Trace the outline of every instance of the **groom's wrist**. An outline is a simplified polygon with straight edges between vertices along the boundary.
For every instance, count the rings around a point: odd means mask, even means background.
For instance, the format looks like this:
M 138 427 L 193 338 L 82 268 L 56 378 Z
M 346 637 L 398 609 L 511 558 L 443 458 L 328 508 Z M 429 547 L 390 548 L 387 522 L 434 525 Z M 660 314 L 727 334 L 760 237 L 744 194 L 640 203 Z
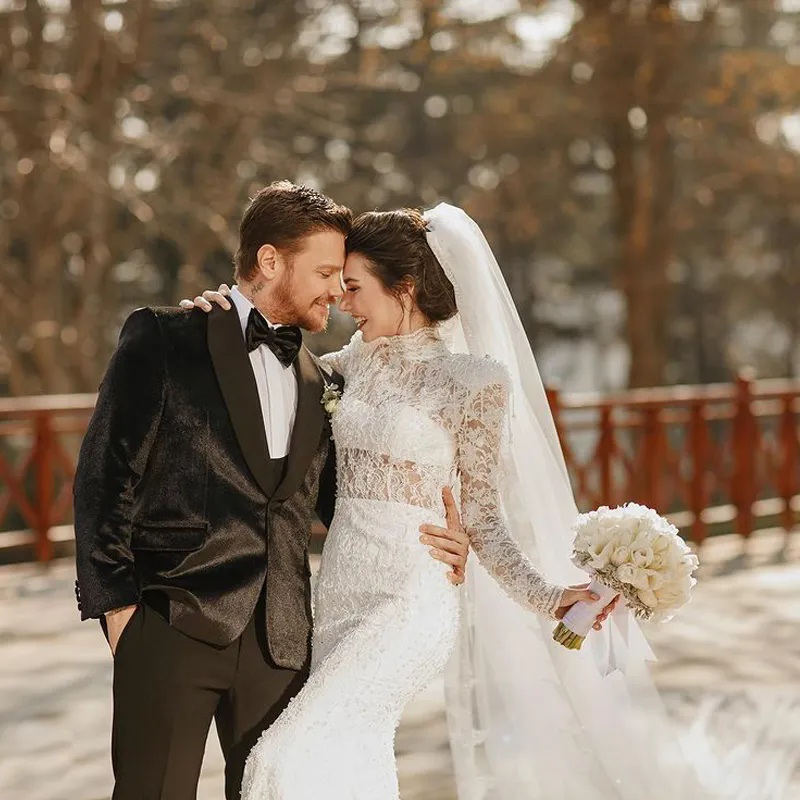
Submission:
M 133 604 L 120 607 L 104 612 L 104 615 L 107 620 L 111 617 L 128 610 L 136 608 L 136 604 Z

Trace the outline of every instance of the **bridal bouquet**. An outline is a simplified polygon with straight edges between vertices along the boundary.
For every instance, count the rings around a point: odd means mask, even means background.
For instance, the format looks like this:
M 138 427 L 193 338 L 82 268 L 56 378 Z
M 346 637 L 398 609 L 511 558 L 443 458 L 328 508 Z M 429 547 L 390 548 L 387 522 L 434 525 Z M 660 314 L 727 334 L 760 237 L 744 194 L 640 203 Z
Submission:
M 553 638 L 568 649 L 580 649 L 599 611 L 618 593 L 638 619 L 666 621 L 689 600 L 692 587 L 697 583 L 693 575 L 699 563 L 674 526 L 650 508 L 631 503 L 614 509 L 603 507 L 579 516 L 574 526 L 573 563 L 594 576 L 589 589 L 601 596 L 597 602 L 577 602 L 566 614 L 553 633 Z

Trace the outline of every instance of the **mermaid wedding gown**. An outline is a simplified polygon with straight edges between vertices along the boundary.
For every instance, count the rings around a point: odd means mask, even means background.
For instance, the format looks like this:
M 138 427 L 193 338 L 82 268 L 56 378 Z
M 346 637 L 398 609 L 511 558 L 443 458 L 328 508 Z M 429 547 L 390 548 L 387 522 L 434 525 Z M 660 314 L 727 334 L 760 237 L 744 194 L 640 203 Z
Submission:
M 246 761 L 242 800 L 394 800 L 399 797 L 394 754 L 394 736 L 402 711 L 415 694 L 441 673 L 454 646 L 459 626 L 458 589 L 445 578 L 449 568 L 432 558 L 419 540 L 421 523 L 445 524 L 441 488 L 460 484 L 462 519 L 475 553 L 486 569 L 512 598 L 531 610 L 552 617 L 564 588 L 546 581 L 524 555 L 504 527 L 497 488 L 499 449 L 507 424 L 508 379 L 504 367 L 487 358 L 451 354 L 432 328 L 405 335 L 364 343 L 359 332 L 345 349 L 322 359 L 346 378 L 345 391 L 331 419 L 337 450 L 338 489 L 335 516 L 327 536 L 314 596 L 314 630 L 309 681 L 276 722 L 263 734 Z

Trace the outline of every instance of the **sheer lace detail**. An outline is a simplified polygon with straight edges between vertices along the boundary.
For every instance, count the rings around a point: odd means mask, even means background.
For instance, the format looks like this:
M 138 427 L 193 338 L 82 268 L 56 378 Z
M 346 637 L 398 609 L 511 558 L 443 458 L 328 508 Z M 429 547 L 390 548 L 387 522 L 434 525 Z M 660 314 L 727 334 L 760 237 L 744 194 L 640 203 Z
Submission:
M 441 507 L 441 486 L 442 469 L 437 465 L 395 460 L 386 455 L 359 448 L 337 448 L 337 461 L 339 480 L 338 498 L 367 499 L 400 503 L 430 509 L 438 514 Z
M 406 336 L 386 337 L 364 344 L 359 332 L 340 352 L 322 358 L 346 378 L 345 394 L 333 419 L 333 432 L 337 447 L 339 497 L 407 503 L 442 512 L 441 489 L 460 480 L 462 513 L 471 544 L 481 563 L 512 598 L 531 610 L 553 617 L 564 588 L 546 581 L 517 545 L 503 519 L 500 485 L 500 454 L 508 412 L 509 379 L 505 368 L 490 359 L 451 354 L 433 329 L 423 329 Z
M 461 481 L 461 506 L 463 521 L 472 547 L 482 564 L 512 599 L 533 610 L 554 617 L 564 589 L 544 579 L 510 535 L 502 513 L 502 502 L 499 487 L 502 472 L 500 460 L 501 447 L 508 413 L 508 379 L 504 369 L 490 362 L 483 366 L 489 383 L 476 391 L 468 401 L 457 438 L 457 466 Z

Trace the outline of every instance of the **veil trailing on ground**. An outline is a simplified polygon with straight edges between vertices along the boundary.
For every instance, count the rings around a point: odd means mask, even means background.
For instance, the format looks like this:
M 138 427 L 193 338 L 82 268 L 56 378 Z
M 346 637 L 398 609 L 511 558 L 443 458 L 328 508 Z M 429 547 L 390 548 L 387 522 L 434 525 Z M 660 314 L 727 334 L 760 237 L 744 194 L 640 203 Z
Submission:
M 653 655 L 629 611 L 619 608 L 601 634 L 593 631 L 581 651 L 568 651 L 551 640 L 553 623 L 530 614 L 507 597 L 473 558 L 462 594 L 462 632 L 446 677 L 448 719 L 459 800 L 549 800 L 561 798 L 640 800 L 647 797 L 665 800 L 702 796 L 644 664 Z M 562 452 L 535 359 L 502 273 L 481 230 L 464 211 L 442 203 L 427 213 L 429 244 L 455 288 L 459 315 L 442 326 L 442 335 L 452 351 L 493 358 L 506 366 L 511 376 L 509 431 L 502 455 L 502 507 L 510 531 L 524 551 L 549 579 L 565 584 L 584 582 L 587 576 L 571 564 L 571 527 L 577 513 Z

